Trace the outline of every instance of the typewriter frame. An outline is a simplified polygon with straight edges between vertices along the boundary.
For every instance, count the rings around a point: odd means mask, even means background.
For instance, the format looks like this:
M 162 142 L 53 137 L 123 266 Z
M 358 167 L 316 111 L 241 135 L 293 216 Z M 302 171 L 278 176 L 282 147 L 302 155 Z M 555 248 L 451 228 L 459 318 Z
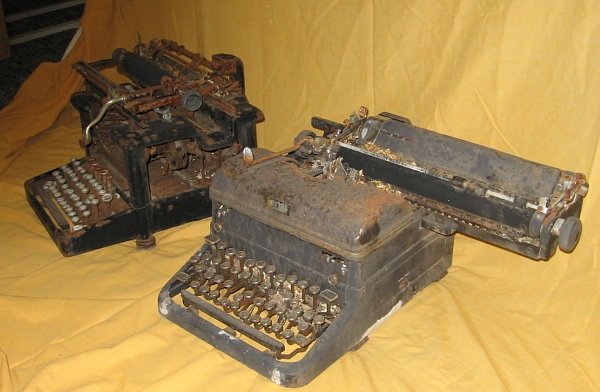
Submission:
M 309 280 L 321 282 L 322 288 L 328 287 L 339 293 L 340 313 L 300 360 L 293 362 L 280 361 L 273 350 L 262 351 L 200 315 L 194 309 L 200 308 L 193 302 L 189 303 L 191 295 L 184 296 L 184 307 L 172 299 L 190 287 L 186 278 L 195 258 L 191 258 L 164 287 L 159 296 L 159 311 L 165 317 L 278 384 L 288 387 L 298 387 L 308 383 L 344 354 L 363 342 L 373 330 L 429 284 L 443 278 L 451 264 L 454 237 L 441 235 L 422 227 L 422 212 L 401 199 L 366 185 L 360 188 L 338 181 L 314 179 L 306 174 L 295 174 L 290 158 L 278 158 L 244 169 L 241 157 L 235 157 L 224 164 L 212 186 L 213 216 L 212 235 L 259 260 L 265 260 Z M 325 212 L 318 211 L 336 197 L 336 205 L 349 205 L 363 210 L 366 222 L 383 205 L 399 205 L 401 212 L 390 221 L 380 219 L 381 226 L 373 237 L 369 230 L 356 230 L 354 223 L 338 225 L 339 235 L 333 233 L 332 223 L 345 213 L 333 207 Z M 315 197 L 307 201 L 312 210 L 280 222 L 271 218 L 286 215 L 286 208 L 274 209 L 272 205 L 262 208 L 251 200 L 253 191 L 270 193 L 274 199 L 284 199 L 279 192 L 283 190 L 289 194 L 313 188 Z M 321 213 L 323 226 L 315 227 L 313 234 L 300 230 Z M 254 327 L 248 326 L 242 334 L 260 342 L 260 337 L 252 337 Z M 365 203 L 364 193 L 376 198 L 382 203 Z M 210 248 L 206 243 L 195 255 L 200 256 Z M 297 186 L 293 188 L 294 179 L 283 180 L 290 172 L 297 180 Z M 297 197 L 290 208 L 302 208 Z M 279 178 L 278 183 L 269 191 L 273 177 Z M 264 156 L 265 150 L 253 150 L 256 154 Z M 253 171 L 246 179 L 244 170 Z M 339 278 L 331 284 L 330 276 Z M 250 206 L 259 207 L 254 213 Z M 252 187 L 247 194 L 243 190 Z

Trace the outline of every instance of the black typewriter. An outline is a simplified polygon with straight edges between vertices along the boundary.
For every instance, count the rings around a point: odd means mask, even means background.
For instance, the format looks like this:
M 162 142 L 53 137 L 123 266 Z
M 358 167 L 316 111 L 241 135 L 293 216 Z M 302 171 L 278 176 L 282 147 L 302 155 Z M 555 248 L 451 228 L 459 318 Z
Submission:
M 584 175 L 550 167 L 410 125 L 407 119 L 387 113 L 369 117 L 363 107 L 343 124 L 313 117 L 312 126 L 324 131 L 322 137 L 309 130 L 298 134 L 294 146 L 278 153 L 248 148 L 225 163 L 216 174 L 209 194 L 212 201 L 212 227 L 206 242 L 164 287 L 159 296 L 159 311 L 165 317 L 278 384 L 291 387 L 304 386 L 350 349 L 359 347 L 376 328 L 426 286 L 442 278 L 451 264 L 455 232 L 460 232 L 535 259 L 548 259 L 558 247 L 570 253 L 578 242 L 582 226 L 578 217 L 588 186 Z
M 248 103 L 245 93 L 243 65 L 239 58 L 226 54 L 214 55 L 210 60 L 169 40 L 154 40 L 146 44 L 138 44 L 132 53 L 124 49 L 115 49 L 112 58 L 92 63 L 80 61 L 72 66 L 85 78 L 85 90 L 72 95 L 71 103 L 80 113 L 82 128 L 81 146 L 85 148 L 86 157 L 72 159 L 64 165 L 27 181 L 25 187 L 29 202 L 63 254 L 71 256 L 135 238 L 138 247 L 147 248 L 156 244 L 152 233 L 212 215 L 208 188 L 218 167 L 245 147 L 256 147 L 256 123 L 263 120 L 262 112 Z

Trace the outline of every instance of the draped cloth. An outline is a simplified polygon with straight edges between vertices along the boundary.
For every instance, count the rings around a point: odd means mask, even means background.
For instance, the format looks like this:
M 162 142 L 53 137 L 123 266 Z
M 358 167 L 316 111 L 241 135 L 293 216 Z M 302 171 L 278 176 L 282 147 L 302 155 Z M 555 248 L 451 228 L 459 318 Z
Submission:
M 115 48 L 133 49 L 138 39 L 168 38 L 208 57 L 216 53 L 231 53 L 243 59 L 248 100 L 264 112 L 266 121 L 258 126 L 259 146 L 276 151 L 288 147 L 299 132 L 309 128 L 312 115 L 341 121 L 364 104 L 374 114 L 385 111 L 408 117 L 415 125 L 498 149 L 530 160 L 588 175 L 590 187 L 582 212 L 583 232 L 579 246 L 569 255 L 560 251 L 550 260 L 537 262 L 462 235 L 456 235 L 453 265 L 444 279 L 429 286 L 370 335 L 370 340 L 357 351 L 346 354 L 304 389 L 309 390 L 528 390 L 600 390 L 599 221 L 593 217 L 599 208 L 600 62 L 600 8 L 592 1 L 549 2 L 540 0 L 471 2 L 465 1 L 243 1 L 87 0 L 79 38 L 62 63 L 43 63 L 23 85 L 12 102 L 0 114 L 0 390 L 202 390 L 273 391 L 281 388 L 160 316 L 156 298 L 163 285 L 200 246 L 210 227 L 207 219 L 157 233 L 156 248 L 139 252 L 132 241 L 69 258 L 63 258 L 25 199 L 23 182 L 85 153 L 78 146 L 81 130 L 77 111 L 68 103 L 70 95 L 82 88 L 82 78 L 70 67 L 76 60 L 94 61 L 109 57 Z

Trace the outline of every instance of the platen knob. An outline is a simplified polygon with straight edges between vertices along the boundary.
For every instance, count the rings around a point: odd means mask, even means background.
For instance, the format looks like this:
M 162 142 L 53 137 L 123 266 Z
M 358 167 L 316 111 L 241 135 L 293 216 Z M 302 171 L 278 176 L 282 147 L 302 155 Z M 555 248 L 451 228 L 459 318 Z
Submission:
M 579 218 L 572 216 L 565 219 L 560 225 L 558 229 L 558 244 L 561 250 L 565 252 L 570 252 L 574 249 L 578 242 L 581 235 L 582 228 L 582 224 Z

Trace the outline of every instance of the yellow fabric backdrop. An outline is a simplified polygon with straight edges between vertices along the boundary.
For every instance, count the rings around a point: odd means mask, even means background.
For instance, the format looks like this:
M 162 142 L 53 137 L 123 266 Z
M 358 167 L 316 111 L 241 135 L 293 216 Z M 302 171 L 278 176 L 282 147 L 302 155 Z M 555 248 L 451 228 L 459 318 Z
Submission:
M 594 217 L 599 208 L 600 50 L 600 9 L 594 1 L 368 1 L 243 1 L 87 0 L 82 36 L 64 62 L 38 67 L 0 117 L 0 390 L 200 390 L 272 391 L 280 388 L 159 316 L 156 306 L 159 289 L 199 246 L 209 227 L 206 220 L 157 233 L 158 247 L 149 251 L 136 251 L 133 241 L 75 257 L 63 258 L 26 202 L 22 182 L 84 153 L 78 146 L 80 131 L 78 115 L 68 104 L 69 96 L 81 86 L 81 79 L 69 65 L 79 59 L 91 61 L 109 57 L 115 47 L 134 48 L 138 32 L 144 42 L 156 37 L 174 40 L 207 56 L 221 52 L 235 54 L 244 60 L 248 100 L 265 112 L 266 121 L 259 126 L 259 146 L 275 150 L 287 147 L 299 131 L 310 128 L 310 117 L 315 115 L 340 121 L 363 104 L 373 113 L 388 111 L 410 118 L 414 124 L 482 144 L 546 164 L 587 174 L 591 185 L 582 214 L 584 229 L 580 244 L 571 255 L 560 252 L 548 262 L 536 262 L 459 235 L 456 239 L 454 265 L 443 280 L 430 286 L 372 334 L 369 342 L 356 352 L 348 353 L 308 386 L 306 390 L 576 390 L 600 390 L 599 221 Z

